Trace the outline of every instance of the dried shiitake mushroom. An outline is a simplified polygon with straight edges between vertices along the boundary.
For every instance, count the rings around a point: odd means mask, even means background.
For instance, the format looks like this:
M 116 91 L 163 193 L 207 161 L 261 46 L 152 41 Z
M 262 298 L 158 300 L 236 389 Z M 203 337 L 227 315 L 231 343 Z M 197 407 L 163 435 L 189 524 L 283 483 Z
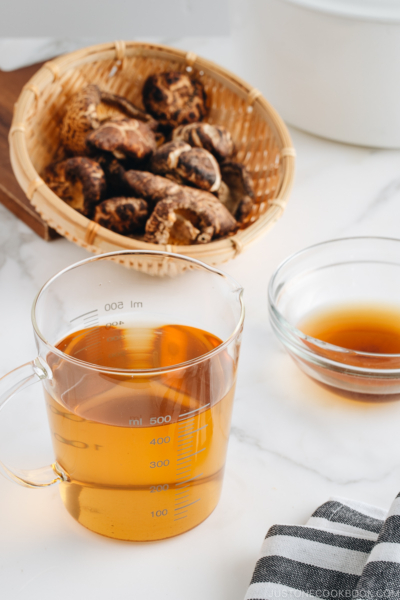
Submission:
M 214 237 L 221 237 L 234 231 L 238 223 L 222 203 L 211 193 L 191 187 L 176 184 L 163 177 L 146 172 L 130 170 L 125 172 L 123 176 L 125 184 L 135 196 L 143 197 L 151 204 L 156 204 L 154 209 L 146 224 L 146 240 L 153 243 L 178 244 L 206 243 Z
M 49 165 L 43 175 L 50 188 L 72 207 L 101 225 L 122 235 L 145 234 L 144 240 L 153 243 L 186 245 L 206 243 L 233 233 L 241 223 L 246 223 L 254 203 L 254 193 L 250 176 L 244 165 L 231 160 L 235 149 L 231 134 L 224 127 L 202 122 L 207 113 L 207 98 L 202 82 L 186 72 L 168 71 L 149 76 L 143 87 L 143 100 L 147 113 L 138 108 L 125 98 L 102 90 L 95 84 L 87 85 L 69 99 L 60 132 L 62 156 L 76 156 Z M 145 168 L 150 171 L 135 170 Z
M 217 195 L 219 199 L 235 217 L 238 222 L 243 223 L 249 214 L 254 204 L 254 193 L 252 181 L 249 172 L 243 164 L 232 161 L 226 161 L 220 165 L 222 178 L 222 182 Z
M 191 146 L 183 141 L 173 141 L 164 144 L 157 148 L 157 150 L 153 153 L 150 164 L 150 167 L 153 172 L 162 175 L 166 175 L 172 173 L 177 167 L 180 155 L 184 152 L 191 150 Z
M 169 71 L 156 74 L 149 76 L 146 81 L 143 88 L 143 102 L 147 111 L 157 119 L 162 125 L 173 128 L 179 125 L 199 121 L 203 119 L 206 114 L 206 95 L 203 86 L 200 81 L 190 78 L 188 74 L 176 71 Z
M 234 150 L 234 144 L 230 132 L 222 126 L 212 125 L 208 123 L 198 123 L 191 123 L 186 125 L 182 125 L 178 127 L 172 132 L 172 140 L 181 140 L 189 144 L 193 147 L 203 148 L 215 156 L 220 162 L 232 156 Z
M 208 243 L 214 238 L 222 237 L 234 231 L 237 225 L 236 221 L 225 207 L 212 195 L 202 191 L 186 188 L 190 192 L 182 194 L 182 196 L 163 200 L 157 203 L 155 208 L 146 224 L 146 229 L 145 241 L 162 244 L 187 245 L 195 243 Z
M 130 158 L 140 161 L 146 160 L 156 148 L 156 141 L 155 134 L 147 124 L 135 119 L 112 119 L 107 121 L 99 127 L 87 135 L 86 140 L 87 147 L 95 151 L 103 151 L 112 153 L 115 158 L 122 160 Z
M 183 186 L 181 186 L 163 177 L 144 171 L 129 170 L 125 172 L 120 171 L 123 183 L 128 191 L 137 197 L 141 197 L 154 204 L 164 199 L 182 195 Z
M 221 182 L 221 175 L 218 163 L 213 155 L 203 148 L 194 148 L 182 141 L 172 141 L 161 146 L 155 151 L 152 157 L 150 165 L 151 170 L 155 173 L 161 174 L 180 183 L 188 184 L 206 191 L 214 192 L 218 190 Z
M 85 157 L 74 157 L 62 161 L 50 164 L 45 170 L 43 174 L 43 178 L 52 191 L 72 207 L 86 216 L 91 216 L 95 205 L 101 201 L 106 191 L 106 181 L 104 171 L 97 162 Z
M 145 121 L 154 129 L 158 126 L 151 116 L 136 107 L 125 98 L 102 90 L 96 85 L 90 84 L 80 90 L 70 98 L 66 106 L 66 110 L 61 127 L 60 137 L 63 147 L 70 153 L 77 155 L 87 155 L 87 147 L 85 142 L 87 134 L 100 126 L 101 122 L 111 118 L 120 117 L 130 117 Z
M 105 200 L 96 206 L 95 212 L 93 220 L 104 227 L 123 235 L 129 235 L 143 232 L 146 221 L 149 215 L 149 210 L 147 202 L 143 199 L 135 198 L 118 197 Z

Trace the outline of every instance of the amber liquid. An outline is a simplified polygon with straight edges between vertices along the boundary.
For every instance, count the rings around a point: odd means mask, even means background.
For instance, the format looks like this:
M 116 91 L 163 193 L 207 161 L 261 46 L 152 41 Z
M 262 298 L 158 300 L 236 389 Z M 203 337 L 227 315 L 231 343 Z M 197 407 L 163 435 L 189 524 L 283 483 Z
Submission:
M 52 355 L 53 382 L 46 390 L 49 419 L 57 462 L 68 475 L 69 481 L 61 484 L 62 499 L 72 516 L 89 529 L 110 537 L 128 540 L 152 540 L 165 538 L 187 531 L 205 519 L 215 507 L 220 495 L 229 431 L 235 379 L 235 366 L 230 356 L 223 351 L 192 367 L 172 372 L 138 375 L 105 373 L 76 366 Z M 154 369 L 178 364 L 206 354 L 221 344 L 221 340 L 212 334 L 195 328 L 178 325 L 136 328 L 98 327 L 73 333 L 56 346 L 66 354 L 96 365 L 121 369 Z
M 337 362 L 372 370 L 370 381 L 364 380 L 362 385 L 364 389 L 353 393 L 351 389 L 353 383 L 356 389 L 360 380 L 356 381 L 352 376 L 346 373 L 337 373 L 333 376 L 339 385 L 336 391 L 350 398 L 368 401 L 378 401 L 398 399 L 398 392 L 391 397 L 390 383 L 384 381 L 378 382 L 373 378 L 373 369 L 400 369 L 400 359 L 395 355 L 400 355 L 400 308 L 376 304 L 353 304 L 334 307 L 319 311 L 302 320 L 297 326 L 302 332 L 311 337 L 332 345 L 333 348 L 317 349 L 311 340 L 308 345 L 321 355 Z M 341 352 L 338 348 L 345 348 L 351 352 L 345 353 Z M 341 382 L 350 389 L 340 389 Z M 393 388 L 399 383 L 393 381 Z M 371 394 L 368 387 L 370 382 Z
M 363 353 L 384 354 L 400 354 L 400 310 L 391 308 L 372 305 L 370 306 L 343 306 L 319 312 L 300 323 L 297 327 L 305 334 L 333 345 Z

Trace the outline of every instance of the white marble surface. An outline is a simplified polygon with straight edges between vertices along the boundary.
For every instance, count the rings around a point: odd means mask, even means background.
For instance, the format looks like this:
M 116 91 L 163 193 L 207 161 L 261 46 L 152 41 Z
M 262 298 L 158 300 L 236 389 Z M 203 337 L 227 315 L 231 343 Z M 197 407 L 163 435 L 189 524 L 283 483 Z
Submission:
M 244 285 L 247 312 L 223 494 L 216 511 L 200 527 L 172 540 L 143 544 L 113 541 L 89 532 L 74 521 L 64 509 L 56 487 L 39 490 L 25 489 L 0 478 L 0 597 L 5 600 L 49 600 L 130 598 L 188 600 L 241 600 L 245 594 L 264 535 L 274 522 L 303 523 L 313 509 L 333 494 L 346 496 L 387 507 L 400 488 L 400 404 L 367 405 L 341 400 L 317 386 L 297 369 L 274 337 L 267 319 L 267 283 L 274 269 L 289 254 L 312 243 L 338 237 L 364 234 L 400 237 L 400 152 L 371 150 L 335 144 L 292 129 L 293 141 L 298 153 L 297 174 L 294 189 L 285 214 L 268 235 L 223 268 Z M 36 355 L 29 315 L 32 300 L 39 287 L 58 270 L 88 255 L 85 251 L 62 239 L 46 244 L 0 205 L 0 375 Z M 21 466 L 37 466 L 51 461 L 51 449 L 40 389 L 36 385 L 5 410 L 0 423 L 0 455 Z M 202 50 L 217 61 L 234 67 L 228 48 L 210 41 Z

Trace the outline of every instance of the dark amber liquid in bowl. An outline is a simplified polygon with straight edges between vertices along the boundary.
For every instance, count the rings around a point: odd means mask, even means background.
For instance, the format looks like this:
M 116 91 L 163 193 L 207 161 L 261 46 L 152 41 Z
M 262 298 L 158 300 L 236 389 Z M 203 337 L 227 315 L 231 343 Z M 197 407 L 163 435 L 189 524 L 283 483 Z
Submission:
M 368 306 L 345 306 L 327 309 L 310 316 L 299 323 L 298 328 L 307 335 L 336 346 L 363 353 L 382 354 L 400 354 L 400 309 L 375 305 Z
M 354 304 L 332 307 L 321 310 L 305 318 L 297 324 L 297 328 L 305 334 L 317 340 L 332 344 L 333 348 L 320 348 L 310 340 L 307 344 L 315 353 L 339 363 L 343 364 L 344 368 L 349 365 L 371 370 L 372 379 L 374 369 L 400 369 L 400 338 L 400 308 L 391 306 L 375 304 Z M 341 388 L 339 383 L 348 384 L 351 379 L 351 375 L 336 373 L 336 379 L 339 387 L 328 386 L 331 390 L 341 395 L 355 399 L 367 401 L 383 401 L 399 399 L 400 394 L 381 393 L 368 393 L 368 381 L 364 380 L 365 384 L 365 392 L 355 392 Z M 348 354 L 339 349 L 348 349 Z
M 235 380 L 235 369 L 228 353 L 223 351 L 208 360 L 195 365 L 191 371 L 177 370 L 156 377 L 143 373 L 133 379 L 130 373 L 110 375 L 87 371 L 75 371 L 72 364 L 58 357 L 53 358 L 54 385 L 46 391 L 49 420 L 57 461 L 70 477 L 70 481 L 61 484 L 61 495 L 68 510 L 83 526 L 107 536 L 127 540 L 154 540 L 173 536 L 193 528 L 206 518 L 216 506 L 220 495 L 229 432 Z M 205 355 L 223 343 L 218 337 L 206 331 L 182 325 L 122 328 L 102 326 L 75 332 L 58 343 L 57 347 L 68 355 L 99 366 L 140 370 L 172 366 Z

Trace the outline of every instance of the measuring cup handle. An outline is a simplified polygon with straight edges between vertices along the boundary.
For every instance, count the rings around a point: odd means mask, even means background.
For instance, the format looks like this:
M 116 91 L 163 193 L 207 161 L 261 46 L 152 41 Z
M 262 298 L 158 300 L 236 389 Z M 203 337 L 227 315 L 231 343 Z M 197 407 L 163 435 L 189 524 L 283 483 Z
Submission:
M 49 378 L 50 370 L 41 358 L 37 358 L 33 361 L 25 364 L 17 368 L 0 378 L 0 411 L 11 398 L 18 392 L 39 381 Z M 11 469 L 7 467 L 0 460 L 0 471 L 6 478 L 28 487 L 43 487 L 51 485 L 65 479 L 65 477 L 55 464 L 36 469 L 30 470 Z

